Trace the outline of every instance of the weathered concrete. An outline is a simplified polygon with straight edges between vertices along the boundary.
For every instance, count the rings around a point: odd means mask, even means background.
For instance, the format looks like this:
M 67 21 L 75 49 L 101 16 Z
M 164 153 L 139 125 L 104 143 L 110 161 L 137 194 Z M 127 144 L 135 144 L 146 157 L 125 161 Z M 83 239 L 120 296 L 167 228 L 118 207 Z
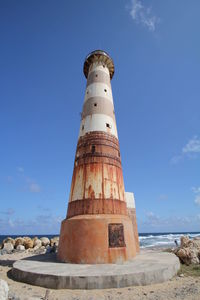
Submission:
M 12 270 L 12 274 L 15 279 L 23 282 L 48 288 L 61 289 L 94 289 L 117 288 L 130 286 L 147 285 L 155 283 L 160 283 L 168 280 L 176 274 L 180 266 L 179 260 L 174 254 L 161 252 L 146 251 L 142 251 L 134 260 L 126 262 L 122 264 L 100 264 L 96 265 L 61 263 L 56 261 L 56 257 L 52 254 L 36 256 L 15 262 Z

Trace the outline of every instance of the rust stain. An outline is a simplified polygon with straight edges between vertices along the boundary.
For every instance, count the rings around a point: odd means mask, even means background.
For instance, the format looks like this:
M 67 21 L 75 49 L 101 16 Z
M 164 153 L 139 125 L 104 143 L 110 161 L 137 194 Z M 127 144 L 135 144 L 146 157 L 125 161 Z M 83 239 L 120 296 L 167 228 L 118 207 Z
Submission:
M 88 214 L 117 214 L 126 215 L 128 214 L 126 204 L 126 202 L 118 200 L 119 199 L 93 199 L 90 198 L 82 200 L 82 199 L 70 202 L 68 206 L 67 218 L 70 218 L 74 216 Z
M 117 139 L 113 136 L 104 132 L 90 132 L 84 136 L 80 137 L 77 145 L 74 169 L 72 180 L 69 207 L 67 217 L 69 218 L 74 215 L 85 214 L 107 214 L 105 213 L 114 214 L 127 214 L 127 210 L 124 195 L 124 186 L 121 165 L 121 161 L 119 155 L 119 144 Z M 123 200 L 124 205 L 120 204 Z M 71 202 L 77 202 L 74 204 Z

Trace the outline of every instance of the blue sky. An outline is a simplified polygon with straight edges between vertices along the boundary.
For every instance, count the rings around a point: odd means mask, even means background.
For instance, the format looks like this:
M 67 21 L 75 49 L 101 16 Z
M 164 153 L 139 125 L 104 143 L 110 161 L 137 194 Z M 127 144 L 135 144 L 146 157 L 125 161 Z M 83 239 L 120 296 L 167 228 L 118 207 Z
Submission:
M 103 49 L 111 55 L 115 64 L 115 73 L 112 84 L 126 191 L 133 191 L 135 195 L 139 232 L 182 231 L 200 231 L 200 33 L 200 0 L 172 0 L 164 1 L 154 0 L 86 1 L 38 0 L 22 1 L 0 0 L 0 169 L 0 234 L 31 234 L 58 233 L 61 219 L 65 218 L 73 168 L 73 164 L 86 82 L 82 70 L 84 59 L 89 52 L 96 49 Z

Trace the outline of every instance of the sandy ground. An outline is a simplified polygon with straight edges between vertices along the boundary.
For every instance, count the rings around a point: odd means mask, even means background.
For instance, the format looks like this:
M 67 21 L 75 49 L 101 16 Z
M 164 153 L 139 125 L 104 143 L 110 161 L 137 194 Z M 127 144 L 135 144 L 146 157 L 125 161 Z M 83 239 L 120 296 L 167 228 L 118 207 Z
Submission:
M 162 300 L 181 299 L 196 300 L 200 300 L 200 277 L 179 277 L 177 276 L 170 280 L 164 283 L 147 286 L 131 287 L 116 289 L 94 290 L 52 290 L 14 281 L 10 276 L 10 272 L 13 262 L 26 256 L 30 256 L 29 251 L 24 253 L 18 253 L 0 256 L 0 278 L 6 280 L 9 286 L 11 299 L 16 300 L 32 300 L 36 299 L 53 300 L 75 300 L 82 299 L 80 300 L 106 299 L 110 300 L 113 299 L 120 300 L 124 299 L 139 300 L 147 299 Z

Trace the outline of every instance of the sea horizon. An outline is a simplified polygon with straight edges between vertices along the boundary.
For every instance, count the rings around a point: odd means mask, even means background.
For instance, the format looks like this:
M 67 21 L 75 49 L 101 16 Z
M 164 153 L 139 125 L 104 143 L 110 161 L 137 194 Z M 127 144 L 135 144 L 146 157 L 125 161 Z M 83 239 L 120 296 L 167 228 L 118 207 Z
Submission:
M 175 232 L 143 232 L 139 233 L 140 249 L 147 248 L 164 248 L 171 247 L 175 246 L 175 239 L 179 244 L 180 242 L 180 237 L 184 235 L 187 235 L 192 239 L 196 237 L 200 237 L 200 231 L 179 231 Z M 4 239 L 8 237 L 15 238 L 25 236 L 31 237 L 32 238 L 37 236 L 38 237 L 47 237 L 50 239 L 55 236 L 59 236 L 59 233 L 55 234 L 26 234 L 4 235 L 0 235 L 0 244 L 2 243 Z

